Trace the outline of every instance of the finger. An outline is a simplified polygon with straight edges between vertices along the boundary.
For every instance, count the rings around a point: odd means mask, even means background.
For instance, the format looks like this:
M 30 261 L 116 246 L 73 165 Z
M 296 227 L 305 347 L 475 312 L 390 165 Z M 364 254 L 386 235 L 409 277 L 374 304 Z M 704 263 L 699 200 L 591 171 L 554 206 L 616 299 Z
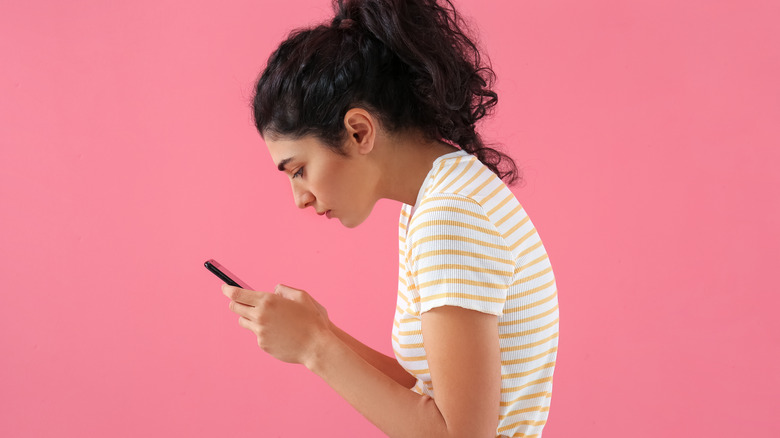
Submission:
M 259 331 L 260 325 L 255 322 L 240 316 L 238 321 L 240 326 L 251 331 L 256 334 L 260 332 Z
M 260 301 L 262 297 L 262 292 L 253 291 L 233 286 L 226 284 L 222 284 L 222 293 L 232 300 L 251 306 L 256 306 Z
M 296 289 L 280 284 L 275 287 L 274 293 L 280 296 L 291 300 L 300 301 L 303 291 Z
M 231 311 L 244 318 L 253 320 L 256 319 L 256 312 L 252 313 L 257 307 L 250 306 L 236 301 L 231 300 L 229 303 L 229 307 Z

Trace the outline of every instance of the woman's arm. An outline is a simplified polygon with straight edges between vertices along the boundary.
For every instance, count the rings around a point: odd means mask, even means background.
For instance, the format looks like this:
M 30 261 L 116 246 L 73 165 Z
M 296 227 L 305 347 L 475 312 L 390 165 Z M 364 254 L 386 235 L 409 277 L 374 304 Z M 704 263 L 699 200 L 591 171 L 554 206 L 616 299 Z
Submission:
M 369 347 L 331 323 L 331 331 L 342 341 L 363 359 L 376 368 L 407 389 L 413 387 L 417 380 L 411 375 L 398 363 L 396 359 L 381 353 Z
M 279 285 L 274 293 L 259 292 L 223 285 L 223 292 L 231 299 L 230 309 L 240 316 L 239 324 L 255 333 L 260 348 L 282 361 L 303 364 L 318 375 L 363 415 L 390 437 L 413 438 L 495 437 L 500 408 L 500 351 L 496 316 L 452 306 L 438 307 L 422 314 L 422 329 L 436 400 L 411 391 L 372 365 L 333 332 L 326 314 L 306 292 Z
M 319 339 L 314 353 L 304 365 L 322 378 L 365 417 L 391 437 L 494 437 L 499 417 L 501 374 L 497 321 L 495 316 L 455 307 L 445 306 L 425 312 L 422 318 L 423 336 L 436 397 L 435 401 L 429 397 L 419 395 L 401 386 L 372 367 L 340 339 L 326 334 Z

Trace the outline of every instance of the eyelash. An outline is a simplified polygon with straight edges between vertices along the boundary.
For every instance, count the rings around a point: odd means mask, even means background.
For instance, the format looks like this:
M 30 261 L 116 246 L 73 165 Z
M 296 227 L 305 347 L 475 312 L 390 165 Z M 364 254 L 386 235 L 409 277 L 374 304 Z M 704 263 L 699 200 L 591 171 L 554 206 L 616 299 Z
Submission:
M 302 167 L 294 174 L 293 174 L 292 178 L 294 179 L 295 178 L 303 175 L 303 167 Z

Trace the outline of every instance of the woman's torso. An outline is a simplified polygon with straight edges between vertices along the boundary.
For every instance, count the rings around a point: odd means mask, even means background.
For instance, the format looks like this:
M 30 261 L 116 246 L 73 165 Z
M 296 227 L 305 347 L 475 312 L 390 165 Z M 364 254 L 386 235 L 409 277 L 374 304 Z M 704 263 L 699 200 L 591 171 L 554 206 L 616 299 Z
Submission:
M 415 206 L 403 205 L 399 223 L 399 287 L 392 337 L 393 348 L 399 363 L 418 379 L 412 390 L 435 398 L 435 391 L 429 374 L 421 328 L 421 313 L 440 305 L 455 305 L 497 315 L 501 353 L 502 385 L 500 416 L 496 436 L 540 435 L 549 410 L 558 340 L 558 312 L 556 283 L 550 262 L 540 237 L 527 214 L 508 187 L 475 157 L 460 151 L 436 159 L 421 189 Z

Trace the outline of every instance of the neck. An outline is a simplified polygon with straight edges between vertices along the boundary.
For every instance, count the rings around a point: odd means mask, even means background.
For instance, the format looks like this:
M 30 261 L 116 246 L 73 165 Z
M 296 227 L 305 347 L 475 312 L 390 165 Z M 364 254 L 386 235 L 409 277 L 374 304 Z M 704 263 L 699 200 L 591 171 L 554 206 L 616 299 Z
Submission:
M 391 136 L 377 136 L 377 161 L 381 175 L 378 190 L 379 198 L 392 199 L 410 205 L 414 205 L 421 188 L 436 159 L 441 156 L 459 150 L 454 147 L 440 141 L 426 141 L 421 135 L 408 134 Z

